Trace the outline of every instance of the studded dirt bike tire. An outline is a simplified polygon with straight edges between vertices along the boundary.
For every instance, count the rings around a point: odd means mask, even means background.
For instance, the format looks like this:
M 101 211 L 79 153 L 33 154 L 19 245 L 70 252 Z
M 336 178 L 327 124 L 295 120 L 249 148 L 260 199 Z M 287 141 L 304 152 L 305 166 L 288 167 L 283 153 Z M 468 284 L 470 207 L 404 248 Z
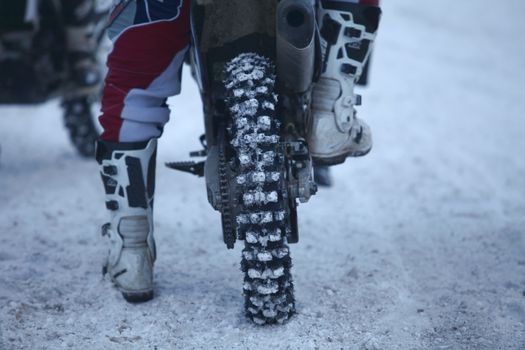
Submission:
M 286 237 L 290 229 L 287 214 L 288 201 L 282 190 L 284 178 L 284 157 L 279 148 L 280 135 L 280 122 L 276 113 L 277 95 L 275 91 L 275 66 L 270 59 L 251 53 L 239 55 L 226 65 L 224 82 L 227 93 L 226 106 L 231 116 L 231 122 L 228 128 L 228 142 L 233 151 L 236 171 L 236 186 L 239 190 L 237 201 L 239 207 L 238 214 L 235 218 L 237 236 L 245 238 L 245 246 L 242 255 L 241 268 L 244 274 L 245 311 L 248 318 L 261 325 L 265 324 L 284 323 L 295 313 L 294 288 L 290 271 L 292 263 Z

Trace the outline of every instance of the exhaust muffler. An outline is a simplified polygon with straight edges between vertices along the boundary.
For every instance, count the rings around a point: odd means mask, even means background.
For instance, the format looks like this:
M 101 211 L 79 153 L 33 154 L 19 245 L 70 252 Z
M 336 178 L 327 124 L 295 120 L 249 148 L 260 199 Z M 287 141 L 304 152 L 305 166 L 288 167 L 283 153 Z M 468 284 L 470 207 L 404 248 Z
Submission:
M 316 51 L 318 36 L 315 14 L 315 10 L 311 0 L 282 0 L 277 7 L 276 36 L 277 62 L 277 71 L 280 81 L 290 90 L 295 93 L 302 93 L 308 90 L 312 83 L 315 72 Z

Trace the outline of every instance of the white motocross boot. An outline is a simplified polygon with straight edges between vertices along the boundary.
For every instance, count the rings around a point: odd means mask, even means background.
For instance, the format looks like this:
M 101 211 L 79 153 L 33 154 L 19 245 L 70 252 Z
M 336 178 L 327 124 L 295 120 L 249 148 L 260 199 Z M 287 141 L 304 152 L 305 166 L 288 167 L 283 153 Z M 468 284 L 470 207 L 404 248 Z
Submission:
M 157 140 L 153 139 L 146 143 L 112 143 L 99 141 L 97 145 L 97 157 L 106 194 L 106 206 L 111 214 L 111 221 L 102 227 L 102 234 L 109 237 L 110 245 L 108 257 L 104 269 L 104 273 L 108 273 L 111 279 L 128 302 L 143 302 L 153 298 L 153 268 L 156 257 L 156 251 L 153 233 L 153 201 L 155 177 L 156 153 Z
M 354 93 L 354 89 L 363 71 L 371 52 L 378 28 L 381 11 L 379 7 L 359 4 L 357 0 L 340 0 L 336 1 L 320 0 L 317 15 L 320 28 L 323 65 L 320 78 L 314 87 L 312 101 L 312 115 L 308 131 L 308 143 L 312 157 L 317 164 L 332 165 L 344 162 L 347 157 L 356 157 L 365 155 L 372 149 L 372 139 L 370 130 L 367 124 L 356 117 L 356 112 L 354 106 L 360 105 L 361 100 L 360 96 Z

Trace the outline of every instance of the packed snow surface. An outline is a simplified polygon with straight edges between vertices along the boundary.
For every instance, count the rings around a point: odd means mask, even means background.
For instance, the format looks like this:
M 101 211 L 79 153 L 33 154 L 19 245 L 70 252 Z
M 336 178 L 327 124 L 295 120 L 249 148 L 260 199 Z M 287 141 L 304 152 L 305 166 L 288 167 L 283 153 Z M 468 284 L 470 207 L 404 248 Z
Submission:
M 108 220 L 97 163 L 78 158 L 66 137 L 57 101 L 34 107 L 0 106 L 0 349 L 221 349 L 470 350 L 525 349 L 525 94 L 524 1 L 452 0 L 426 1 L 384 0 L 384 15 L 374 56 L 370 88 L 361 92 L 365 101 L 358 114 L 369 122 L 374 132 L 374 151 L 364 159 L 350 160 L 333 170 L 335 187 L 322 190 L 299 209 L 300 243 L 291 247 L 298 313 L 284 326 L 260 327 L 248 322 L 242 313 L 242 274 L 239 270 L 241 245 L 229 252 L 221 241 L 220 219 L 207 202 L 203 180 L 162 168 L 163 162 L 187 159 L 187 151 L 199 149 L 198 137 L 202 131 L 201 109 L 197 90 L 186 70 L 183 95 L 170 101 L 174 114 L 159 145 L 158 178 L 155 206 L 158 259 L 156 265 L 156 299 L 140 306 L 126 303 L 100 271 L 107 243 L 100 235 L 100 226 Z M 271 174 L 255 173 L 249 181 L 269 181 Z M 271 292 L 273 285 L 243 286 Z

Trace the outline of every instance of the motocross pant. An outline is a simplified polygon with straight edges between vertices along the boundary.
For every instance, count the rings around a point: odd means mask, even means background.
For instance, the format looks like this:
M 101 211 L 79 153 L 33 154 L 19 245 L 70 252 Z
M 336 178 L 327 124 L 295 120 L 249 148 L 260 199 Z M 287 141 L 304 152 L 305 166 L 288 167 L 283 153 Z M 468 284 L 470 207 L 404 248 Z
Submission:
M 185 55 L 190 43 L 189 0 L 119 0 L 115 5 L 109 18 L 108 34 L 113 43 L 113 49 L 109 55 L 107 63 L 108 69 L 102 100 L 102 114 L 99 119 L 104 129 L 101 140 L 113 142 L 141 142 L 160 137 L 164 126 L 169 119 L 169 109 L 166 103 L 167 97 L 179 94 L 181 87 L 181 71 Z M 379 0 L 344 0 L 374 6 L 379 6 Z
M 140 0 L 130 1 L 120 0 L 114 7 L 109 18 L 108 34 L 114 45 L 107 59 L 108 71 L 103 92 L 101 123 L 104 129 L 101 139 L 105 141 L 118 142 L 141 142 L 160 137 L 165 124 L 169 119 L 169 109 L 166 103 L 167 97 L 179 94 L 181 87 L 181 71 L 185 55 L 190 43 L 189 0 Z

